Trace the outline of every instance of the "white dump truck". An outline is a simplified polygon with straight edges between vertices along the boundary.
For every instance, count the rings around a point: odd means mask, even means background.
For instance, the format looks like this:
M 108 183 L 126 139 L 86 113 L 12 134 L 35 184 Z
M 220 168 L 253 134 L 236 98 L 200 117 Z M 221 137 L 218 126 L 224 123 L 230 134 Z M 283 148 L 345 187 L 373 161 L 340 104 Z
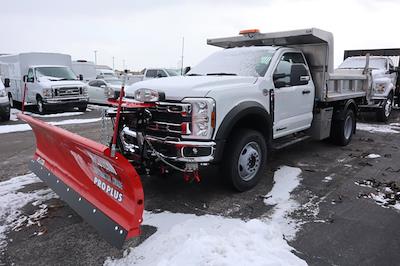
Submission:
M 360 111 L 372 112 L 376 112 L 377 119 L 382 122 L 387 122 L 392 111 L 392 108 L 395 103 L 398 104 L 399 94 L 399 65 L 400 49 L 373 49 L 369 50 L 345 50 L 345 60 L 335 71 L 336 74 L 342 73 L 346 74 L 350 73 L 367 74 L 372 78 L 369 83 L 371 95 L 368 96 L 363 103 L 359 105 Z
M 88 100 L 87 91 L 87 87 L 82 81 L 78 80 L 71 68 L 71 59 L 70 55 L 54 53 L 20 53 L 22 54 L 0 56 L 0 71 L 3 78 L 10 104 L 13 107 L 15 103 L 22 103 L 24 97 L 25 85 L 26 83 L 25 105 L 36 105 L 39 113 L 44 113 L 49 110 L 54 109 L 59 109 L 64 110 L 68 108 L 78 107 L 82 111 L 86 110 Z
M 259 180 L 264 170 L 268 152 L 274 149 L 278 149 L 311 137 L 317 140 L 330 139 L 338 145 L 347 145 L 351 140 L 356 128 L 356 115 L 360 105 L 369 100 L 372 94 L 369 87 L 370 73 L 356 73 L 343 71 L 339 73 L 334 73 L 334 48 L 333 35 L 329 32 L 314 28 L 308 29 L 270 33 L 261 33 L 257 30 L 242 31 L 239 36 L 206 40 L 208 44 L 222 48 L 202 61 L 184 76 L 148 80 L 134 84 L 127 88 L 127 98 L 131 97 L 138 101 L 155 101 L 157 106 L 149 109 L 150 117 L 145 132 L 145 139 L 149 145 L 140 145 L 143 138 L 136 132 L 143 129 L 142 125 L 139 130 L 133 122 L 119 125 L 121 132 L 120 148 L 128 158 L 161 162 L 178 165 L 183 171 L 196 172 L 200 166 L 206 166 L 212 163 L 222 164 L 223 173 L 237 190 L 243 191 L 252 188 Z M 145 152 L 137 150 L 131 147 L 144 147 Z M 157 167 L 157 163 L 147 164 Z

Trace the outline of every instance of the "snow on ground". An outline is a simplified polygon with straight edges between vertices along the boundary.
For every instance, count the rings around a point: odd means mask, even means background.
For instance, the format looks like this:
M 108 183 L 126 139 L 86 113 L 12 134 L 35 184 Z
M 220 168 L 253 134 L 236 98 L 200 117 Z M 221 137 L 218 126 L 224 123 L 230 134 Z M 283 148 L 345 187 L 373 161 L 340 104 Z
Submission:
M 296 233 L 293 221 L 286 216 L 299 205 L 289 195 L 300 183 L 301 169 L 284 166 L 275 172 L 275 183 L 271 191 L 267 196 L 265 203 L 274 205 L 272 213 L 269 217 L 247 221 L 213 215 L 198 216 L 191 214 L 184 214 L 164 212 L 160 213 L 154 213 L 144 212 L 144 224 L 157 227 L 157 231 L 137 247 L 131 248 L 129 253 L 124 258 L 117 260 L 108 259 L 104 265 L 306 265 L 306 262 L 294 255 L 293 250 L 285 240 L 287 236 L 292 236 Z
M 330 176 L 327 176 L 321 181 L 326 183 L 331 181 L 334 179 Z
M 400 133 L 400 127 L 395 123 L 389 124 L 391 125 L 383 124 L 371 124 L 361 123 L 357 123 L 357 130 L 367 131 L 371 133 L 376 133 L 374 132 L 381 133 L 388 133 L 395 134 Z
M 0 126 L 0 134 L 1 134 L 16 132 L 28 131 L 32 129 L 31 128 L 28 124 L 24 123 L 24 124 L 4 125 Z M 92 118 L 90 119 L 69 119 L 60 121 L 50 122 L 46 122 L 48 123 L 57 126 L 61 125 L 65 125 L 80 124 L 97 122 L 101 120 L 101 118 Z
M 290 193 L 300 184 L 301 178 L 300 179 L 301 170 L 300 168 L 285 166 L 283 166 L 277 170 L 274 175 L 274 185 L 272 189 L 265 197 L 264 203 L 268 205 L 275 205 L 269 223 L 276 223 L 280 228 L 286 239 L 290 240 L 294 239 L 295 236 L 298 229 L 298 225 L 295 220 L 294 220 L 287 216 L 296 209 L 300 207 L 298 202 L 291 198 Z
M 0 249 L 6 245 L 6 236 L 5 234 L 7 230 L 12 228 L 15 226 L 15 222 L 19 220 L 21 216 L 21 212 L 18 210 L 26 205 L 31 202 L 35 204 L 39 204 L 42 202 L 51 198 L 58 197 L 49 189 L 43 189 L 34 191 L 26 192 L 20 192 L 21 189 L 30 184 L 41 182 L 34 174 L 29 174 L 21 176 L 15 177 L 3 182 L 0 182 Z
M 379 158 L 382 156 L 378 154 L 370 154 L 365 157 L 365 158 L 374 159 Z

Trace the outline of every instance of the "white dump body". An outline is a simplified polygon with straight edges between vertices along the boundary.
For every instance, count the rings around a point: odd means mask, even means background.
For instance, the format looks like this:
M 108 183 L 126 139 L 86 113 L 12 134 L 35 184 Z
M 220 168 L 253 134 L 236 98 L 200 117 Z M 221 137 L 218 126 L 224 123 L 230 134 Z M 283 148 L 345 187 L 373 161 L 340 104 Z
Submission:
M 334 41 L 332 33 L 315 28 L 269 33 L 257 33 L 225 38 L 209 39 L 206 42 L 210 45 L 227 48 L 246 46 L 279 46 L 295 48 L 303 52 L 308 62 L 316 89 L 315 96 L 318 101 L 327 102 L 367 96 L 371 93 L 367 91 L 371 88 L 368 85 L 368 74 L 350 72 L 346 73 L 335 73 L 334 68 Z

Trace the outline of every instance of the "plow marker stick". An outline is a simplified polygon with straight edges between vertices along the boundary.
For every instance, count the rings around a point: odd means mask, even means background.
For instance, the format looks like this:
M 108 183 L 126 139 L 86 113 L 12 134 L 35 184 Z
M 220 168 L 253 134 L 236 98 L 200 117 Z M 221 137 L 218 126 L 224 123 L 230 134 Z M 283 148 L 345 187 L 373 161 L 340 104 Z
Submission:
M 99 232 L 108 242 L 117 247 L 121 248 L 125 240 L 140 235 L 140 225 L 142 221 L 144 195 L 139 175 L 125 157 L 118 153 L 114 157 L 110 157 L 110 148 L 106 146 L 44 122 L 24 114 L 17 114 L 19 118 L 30 125 L 35 135 L 37 148 L 33 159 L 30 163 L 30 169 L 50 187 L 81 216 Z

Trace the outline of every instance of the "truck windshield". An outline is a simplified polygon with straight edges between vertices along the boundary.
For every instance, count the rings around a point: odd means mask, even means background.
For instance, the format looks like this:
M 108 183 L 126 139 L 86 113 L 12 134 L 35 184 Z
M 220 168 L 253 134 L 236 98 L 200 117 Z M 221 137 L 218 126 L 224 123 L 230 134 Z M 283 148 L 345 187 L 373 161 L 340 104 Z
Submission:
M 348 57 L 339 67 L 339 69 L 361 69 L 365 68 L 366 62 L 366 57 Z M 369 66 L 369 68 L 376 69 L 386 69 L 386 62 L 387 62 L 385 58 L 376 58 L 370 57 Z
M 187 75 L 191 76 L 200 75 L 226 75 L 249 76 L 257 77 L 264 76 L 269 66 L 271 59 L 275 52 L 275 49 L 270 47 L 241 47 L 237 48 L 232 48 L 219 51 L 211 55 L 194 67 L 192 69 Z
M 172 69 L 165 69 L 167 72 L 169 76 L 177 76 L 178 74 L 178 70 Z M 180 76 L 180 71 L 179 74 Z
M 66 67 L 38 67 L 36 68 L 35 69 L 37 78 L 44 77 L 48 78 L 51 80 L 75 80 L 77 79 L 75 75 L 70 68 Z

